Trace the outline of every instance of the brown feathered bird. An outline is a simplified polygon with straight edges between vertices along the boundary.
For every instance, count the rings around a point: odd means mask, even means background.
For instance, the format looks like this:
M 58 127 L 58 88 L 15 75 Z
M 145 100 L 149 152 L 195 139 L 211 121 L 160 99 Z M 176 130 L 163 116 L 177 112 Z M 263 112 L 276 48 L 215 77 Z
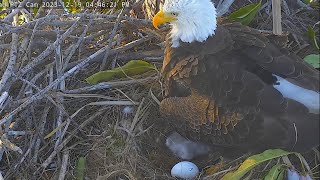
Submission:
M 161 73 L 165 92 L 165 96 L 160 105 L 160 112 L 168 118 L 180 132 L 187 134 L 189 138 L 210 144 L 228 147 L 244 148 L 253 151 L 258 151 L 270 148 L 282 148 L 287 150 L 302 151 L 308 150 L 319 144 L 319 72 L 301 59 L 287 50 L 280 39 L 265 35 L 256 30 L 238 23 L 227 23 L 217 25 L 216 10 L 213 3 L 209 0 L 167 0 L 162 9 L 153 17 L 153 25 L 157 28 L 162 23 L 170 23 L 172 29 L 166 40 L 165 56 Z

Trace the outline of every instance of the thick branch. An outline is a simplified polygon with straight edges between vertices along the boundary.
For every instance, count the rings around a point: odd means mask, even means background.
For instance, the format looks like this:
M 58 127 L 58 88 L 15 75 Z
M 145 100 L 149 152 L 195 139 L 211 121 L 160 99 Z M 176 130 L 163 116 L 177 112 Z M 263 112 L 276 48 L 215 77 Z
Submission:
M 272 0 L 272 6 L 273 22 L 273 33 L 276 35 L 281 35 L 282 33 L 281 16 L 281 0 Z
M 0 81 L 0 92 L 2 92 L 6 89 L 4 88 L 10 89 L 8 88 L 10 87 L 6 86 L 10 78 L 12 77 L 13 73 L 13 69 L 16 62 L 18 49 L 18 34 L 14 33 L 12 35 L 12 43 L 11 48 L 10 57 L 7 68 L 2 77 Z

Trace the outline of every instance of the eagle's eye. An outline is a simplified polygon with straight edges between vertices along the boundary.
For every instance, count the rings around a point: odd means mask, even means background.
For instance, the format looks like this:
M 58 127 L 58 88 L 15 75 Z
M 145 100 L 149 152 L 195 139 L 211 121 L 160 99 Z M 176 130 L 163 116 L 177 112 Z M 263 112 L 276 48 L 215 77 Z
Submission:
M 178 13 L 174 12 L 169 13 L 173 16 L 178 16 Z

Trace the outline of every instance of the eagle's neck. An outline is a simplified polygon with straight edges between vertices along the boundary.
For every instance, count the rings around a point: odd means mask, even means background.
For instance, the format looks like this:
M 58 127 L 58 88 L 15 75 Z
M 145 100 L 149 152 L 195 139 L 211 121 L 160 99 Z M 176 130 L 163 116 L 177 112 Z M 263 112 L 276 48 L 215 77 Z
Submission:
M 172 47 L 179 47 L 179 41 L 190 43 L 195 41 L 202 42 L 206 40 L 210 36 L 214 35 L 216 30 L 217 24 L 216 10 L 213 3 L 210 0 L 206 1 L 206 3 L 201 3 L 201 7 L 194 7 L 187 9 L 187 13 L 181 15 L 177 21 L 171 23 L 172 29 L 170 33 L 172 40 Z

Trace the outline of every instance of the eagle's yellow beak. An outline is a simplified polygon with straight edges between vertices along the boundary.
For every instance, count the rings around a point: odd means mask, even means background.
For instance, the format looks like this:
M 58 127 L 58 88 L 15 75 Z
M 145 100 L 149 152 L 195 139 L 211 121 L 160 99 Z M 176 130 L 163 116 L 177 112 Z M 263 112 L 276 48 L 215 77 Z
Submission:
M 162 24 L 174 21 L 175 20 L 176 20 L 178 19 L 174 16 L 170 14 L 169 15 L 165 13 L 161 10 L 153 17 L 153 25 L 156 29 L 160 29 L 158 27 Z

